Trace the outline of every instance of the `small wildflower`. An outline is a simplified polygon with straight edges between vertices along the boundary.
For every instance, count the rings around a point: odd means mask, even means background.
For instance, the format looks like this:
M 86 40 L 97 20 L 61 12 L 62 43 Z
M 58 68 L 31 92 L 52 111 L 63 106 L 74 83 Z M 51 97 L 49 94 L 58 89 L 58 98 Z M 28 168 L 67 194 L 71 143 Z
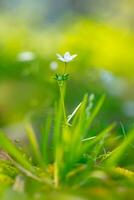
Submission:
M 58 59 L 63 62 L 66 63 L 68 63 L 72 61 L 77 55 L 78 54 L 71 55 L 70 52 L 66 52 L 63 56 L 59 54 L 56 54 Z
M 50 63 L 50 66 L 51 70 L 55 71 L 58 67 L 58 63 L 55 61 L 54 61 Z
M 36 57 L 34 53 L 29 51 L 24 51 L 26 52 L 20 52 L 17 57 L 17 60 L 23 62 L 28 62 L 34 60 Z

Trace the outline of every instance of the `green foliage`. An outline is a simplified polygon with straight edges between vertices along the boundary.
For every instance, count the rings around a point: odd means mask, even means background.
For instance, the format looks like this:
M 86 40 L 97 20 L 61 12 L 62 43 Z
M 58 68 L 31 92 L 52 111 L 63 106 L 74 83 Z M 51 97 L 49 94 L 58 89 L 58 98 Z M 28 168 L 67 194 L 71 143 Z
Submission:
M 115 103 L 120 104 L 120 102 L 116 102 L 111 98 L 109 111 L 104 102 L 106 96 L 103 96 L 96 102 L 86 94 L 82 100 L 69 116 L 66 111 L 64 100 L 66 88 L 64 82 L 69 79 L 69 73 L 62 73 L 55 73 L 54 79 L 58 82 L 61 97 L 59 102 L 55 104 L 55 108 L 54 113 L 49 115 L 42 126 L 38 137 L 29 121 L 24 124 L 29 143 L 28 148 L 29 152 L 22 152 L 13 141 L 9 140 L 1 130 L 0 133 L 0 146 L 8 155 L 8 160 L 0 160 L 0 194 L 5 183 L 7 189 L 3 199 L 29 199 L 29 195 L 32 199 L 44 199 L 44 192 L 49 199 L 86 199 L 94 197 L 96 199 L 115 199 L 125 198 L 133 192 L 134 180 L 133 171 L 133 161 L 130 157 L 130 166 L 125 165 L 122 161 L 126 159 L 126 152 L 131 149 L 133 156 L 133 148 L 130 147 L 134 140 L 134 131 L 132 130 L 128 133 L 123 141 L 118 141 L 116 136 L 115 123 L 112 123 L 104 128 L 103 121 L 106 125 L 109 118 L 101 119 L 106 110 L 113 121 L 112 112 L 114 112 L 111 106 Z M 91 90 L 96 92 L 99 96 L 102 91 L 100 82 L 93 86 L 90 81 L 89 69 L 92 66 L 96 68 L 103 68 L 111 71 L 116 74 L 133 78 L 133 51 L 134 38 L 131 32 L 124 30 L 120 30 L 114 27 L 110 27 L 105 24 L 99 24 L 93 21 L 81 20 L 81 21 L 69 26 L 60 33 L 56 31 L 49 30 L 40 32 L 33 30 L 32 31 L 27 27 L 20 28 L 19 24 L 13 26 L 10 32 L 10 27 L 0 21 L 1 30 L 0 35 L 0 43 L 2 44 L 0 66 L 1 90 L 1 94 L 0 103 L 7 113 L 0 121 L 1 124 L 3 119 L 9 121 L 16 121 L 20 118 L 19 113 L 22 118 L 29 108 L 33 111 L 37 105 L 44 105 L 50 106 L 57 95 L 50 83 L 48 74 L 50 74 L 48 67 L 52 59 L 55 59 L 55 52 L 65 50 L 67 46 L 72 51 L 76 52 L 81 55 L 81 61 L 73 66 L 70 70 L 74 76 L 75 81 L 71 81 L 69 87 L 73 97 L 68 98 L 68 105 L 72 108 L 76 102 L 78 103 L 82 93 Z M 25 48 L 36 53 L 37 59 L 29 62 L 19 62 L 17 59 L 18 54 Z M 103 113 L 99 120 L 98 126 L 94 122 L 103 104 Z M 25 186 L 20 193 L 21 185 Z M 111 140 L 115 140 L 113 148 Z M 26 91 L 21 95 L 20 90 Z M 96 70 L 93 78 L 97 76 Z M 16 191 L 12 191 L 14 187 Z M 7 188 L 11 186 L 9 190 Z
M 109 138 L 115 127 L 115 124 L 112 124 L 94 136 L 91 136 L 92 125 L 95 118 L 100 110 L 104 101 L 104 96 L 101 97 L 95 107 L 94 105 L 90 114 L 86 112 L 89 105 L 89 96 L 86 94 L 81 102 L 67 119 L 70 121 L 65 123 L 63 109 L 61 101 L 55 106 L 54 120 L 53 115 L 49 116 L 41 131 L 40 141 L 36 136 L 31 125 L 27 122 L 25 125 L 30 144 L 32 148 L 32 161 L 30 161 L 19 151 L 18 147 L 1 132 L 0 133 L 0 145 L 9 155 L 10 161 L 16 172 L 12 176 L 10 173 L 2 171 L 0 180 L 6 181 L 5 176 L 9 177 L 8 180 L 11 184 L 15 181 L 15 176 L 18 174 L 23 174 L 23 176 L 28 178 L 27 182 L 31 178 L 32 180 L 42 184 L 47 188 L 60 189 L 64 192 L 64 188 L 69 188 L 70 186 L 75 189 L 87 187 L 91 187 L 90 181 L 97 180 L 96 184 L 102 185 L 101 183 L 111 172 L 111 178 L 115 176 L 123 176 L 123 179 L 129 181 L 130 177 L 133 183 L 133 173 L 122 168 L 116 168 L 116 166 L 120 166 L 120 159 L 123 153 L 127 149 L 128 145 L 134 141 L 134 137 L 133 130 L 129 133 L 128 137 L 122 142 L 120 146 L 110 152 L 103 152 L 107 138 Z M 8 163 L 9 169 L 11 164 Z

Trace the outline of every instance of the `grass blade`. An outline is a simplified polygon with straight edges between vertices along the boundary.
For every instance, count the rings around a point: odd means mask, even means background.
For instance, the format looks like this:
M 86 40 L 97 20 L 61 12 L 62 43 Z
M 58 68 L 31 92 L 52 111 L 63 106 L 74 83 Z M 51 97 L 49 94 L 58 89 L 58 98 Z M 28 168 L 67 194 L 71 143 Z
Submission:
M 94 109 L 91 113 L 91 114 L 88 119 L 86 123 L 86 129 L 85 127 L 86 131 L 87 133 L 87 131 L 90 127 L 93 121 L 99 112 L 103 104 L 105 99 L 105 95 L 103 95 L 98 102 Z
M 41 130 L 41 139 L 40 146 L 43 159 L 43 160 L 46 166 L 49 162 L 49 156 L 48 151 L 49 139 L 51 127 L 52 119 L 51 117 L 48 117 L 46 121 L 45 127 L 41 128 L 44 130 Z
M 28 159 L 25 158 L 22 154 L 13 143 L 13 142 L 8 139 L 3 132 L 0 131 L 0 146 L 14 159 L 21 165 L 28 170 L 32 172 L 34 172 L 34 168 L 28 160 Z
M 33 149 L 33 153 L 35 157 L 35 158 L 38 162 L 39 164 L 43 165 L 41 152 L 40 151 L 39 145 L 37 141 L 38 141 L 36 137 L 35 133 L 32 127 L 29 123 L 25 123 L 26 134 L 27 134 L 29 141 L 31 145 L 32 151 Z
M 128 135 L 119 147 L 114 150 L 113 151 L 106 161 L 105 164 L 105 166 L 110 167 L 115 167 L 119 162 L 122 156 L 131 143 L 133 140 L 134 142 L 134 128 Z

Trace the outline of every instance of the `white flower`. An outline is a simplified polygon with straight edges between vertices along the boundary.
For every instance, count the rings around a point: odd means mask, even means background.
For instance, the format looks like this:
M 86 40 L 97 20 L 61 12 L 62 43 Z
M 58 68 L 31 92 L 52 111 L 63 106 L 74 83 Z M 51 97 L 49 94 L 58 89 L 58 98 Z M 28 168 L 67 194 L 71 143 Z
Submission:
M 55 61 L 54 61 L 50 63 L 50 66 L 51 70 L 55 71 L 58 67 L 58 63 Z
M 59 55 L 61 54 L 56 54 L 59 60 L 65 63 L 68 63 L 72 61 L 77 55 L 77 54 L 72 55 L 68 52 L 67 51 L 64 55 L 64 56 Z
M 29 51 L 24 51 L 26 52 L 20 52 L 17 57 L 17 60 L 22 62 L 26 62 L 34 60 L 36 57 L 34 53 Z

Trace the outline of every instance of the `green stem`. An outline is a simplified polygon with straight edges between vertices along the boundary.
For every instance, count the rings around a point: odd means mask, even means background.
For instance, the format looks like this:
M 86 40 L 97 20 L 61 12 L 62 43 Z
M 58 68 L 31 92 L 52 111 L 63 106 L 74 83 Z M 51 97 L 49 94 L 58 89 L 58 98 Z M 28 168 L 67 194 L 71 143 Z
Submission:
M 65 62 L 64 75 L 66 73 L 67 67 L 67 63 Z
M 64 96 L 65 88 L 64 82 L 63 85 L 59 85 L 61 98 L 61 101 L 63 112 L 64 119 L 65 125 L 67 121 L 66 112 L 64 100 Z

